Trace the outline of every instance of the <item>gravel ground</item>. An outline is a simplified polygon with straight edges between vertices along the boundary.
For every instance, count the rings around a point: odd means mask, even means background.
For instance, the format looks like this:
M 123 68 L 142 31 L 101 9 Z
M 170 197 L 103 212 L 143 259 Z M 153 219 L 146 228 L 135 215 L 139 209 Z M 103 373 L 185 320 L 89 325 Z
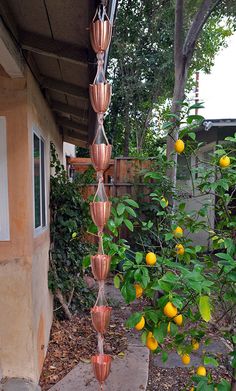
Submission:
M 155 366 L 153 356 L 152 354 L 150 358 L 149 371 L 149 375 L 148 386 L 146 391 L 182 391 L 187 390 L 189 391 L 193 384 L 191 380 L 191 376 L 195 373 L 193 368 L 178 368 L 180 367 L 172 368 L 160 368 Z M 223 378 L 229 381 L 231 380 L 230 373 L 224 365 L 219 365 L 219 367 L 215 369 L 208 369 L 208 373 L 210 371 L 214 381 L 218 381 Z

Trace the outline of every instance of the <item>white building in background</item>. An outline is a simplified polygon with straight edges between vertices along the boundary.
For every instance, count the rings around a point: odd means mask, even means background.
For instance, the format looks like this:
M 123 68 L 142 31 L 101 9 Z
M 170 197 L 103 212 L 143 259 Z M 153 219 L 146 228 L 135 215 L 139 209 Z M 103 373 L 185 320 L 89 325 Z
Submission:
M 198 142 L 203 142 L 204 144 L 195 155 L 189 156 L 189 164 L 193 167 L 202 165 L 206 166 L 211 154 L 214 153 L 215 146 L 223 141 L 225 137 L 233 135 L 236 131 L 236 101 L 235 97 L 236 93 L 236 33 L 228 41 L 228 47 L 221 50 L 215 59 L 215 64 L 212 68 L 210 74 L 199 73 L 199 85 L 198 98 L 200 102 L 204 102 L 204 109 L 199 109 L 198 114 L 202 115 L 205 119 L 202 126 L 196 132 L 196 138 Z M 195 197 L 192 193 L 192 183 L 189 171 L 186 164 L 186 157 L 178 155 L 177 185 L 180 191 L 184 188 L 183 196 L 185 199 L 187 211 L 198 211 L 206 201 L 211 207 L 208 214 L 207 219 L 213 230 L 215 225 L 215 213 L 214 209 L 215 199 L 215 195 L 203 195 Z M 193 234 L 189 233 L 194 245 L 203 245 L 210 248 L 212 243 L 207 232 L 203 230 Z M 190 99 L 194 100 L 194 94 L 191 94 Z
M 75 147 L 76 149 L 75 145 L 65 142 L 63 144 L 63 164 L 65 168 L 66 166 L 66 158 L 67 156 L 74 157 L 75 157 Z

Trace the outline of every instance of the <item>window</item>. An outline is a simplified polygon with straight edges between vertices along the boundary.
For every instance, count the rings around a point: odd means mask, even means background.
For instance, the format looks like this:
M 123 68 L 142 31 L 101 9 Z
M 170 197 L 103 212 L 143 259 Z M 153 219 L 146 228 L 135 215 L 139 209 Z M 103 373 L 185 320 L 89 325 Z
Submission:
M 36 231 L 39 231 L 45 227 L 46 227 L 46 200 L 45 177 L 45 143 L 43 139 L 37 134 L 33 131 L 33 165 L 34 187 L 34 227 Z
M 6 121 L 5 117 L 0 117 L 0 241 L 5 241 L 10 240 L 9 216 L 8 193 L 8 182 L 7 161 L 7 152 L 6 125 Z

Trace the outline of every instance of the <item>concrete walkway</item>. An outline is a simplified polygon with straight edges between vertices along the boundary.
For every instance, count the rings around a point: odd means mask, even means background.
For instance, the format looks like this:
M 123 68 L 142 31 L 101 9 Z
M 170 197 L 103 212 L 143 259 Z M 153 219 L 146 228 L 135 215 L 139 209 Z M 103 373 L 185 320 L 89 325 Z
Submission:
M 146 390 L 148 381 L 149 359 L 149 352 L 147 348 L 142 345 L 138 334 L 128 333 L 128 348 L 123 357 L 116 356 L 112 362 L 111 367 L 111 372 L 106 382 L 105 381 L 104 391 L 131 391 Z M 58 383 L 51 388 L 50 391 L 93 391 L 100 390 L 99 383 L 95 380 L 91 364 L 87 364 L 81 362 Z M 129 309 L 126 307 L 119 290 L 114 288 L 113 284 L 107 284 L 106 289 L 107 297 L 112 300 L 114 307 L 112 318 L 120 318 L 120 307 L 122 307 L 122 313 L 127 319 L 129 315 Z M 121 321 L 125 321 L 125 319 L 121 319 Z
M 116 357 L 112 362 L 111 371 L 110 375 L 107 380 L 104 387 L 104 391 L 131 391 L 146 390 L 148 379 L 149 354 L 146 348 L 138 346 L 130 345 L 123 358 Z M 93 391 L 100 390 L 98 382 L 94 378 L 91 366 L 91 364 L 86 364 L 80 363 L 61 381 L 50 389 L 50 391 Z

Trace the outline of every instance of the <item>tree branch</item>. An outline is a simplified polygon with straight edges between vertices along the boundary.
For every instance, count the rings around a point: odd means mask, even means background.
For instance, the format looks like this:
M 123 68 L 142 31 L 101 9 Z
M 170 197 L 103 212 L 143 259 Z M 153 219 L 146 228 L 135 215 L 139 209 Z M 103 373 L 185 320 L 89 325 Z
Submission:
M 192 57 L 195 46 L 200 34 L 203 27 L 207 21 L 210 16 L 212 12 L 221 1 L 222 0 L 203 0 L 201 5 L 195 16 L 187 34 L 183 47 L 183 54 L 186 58 L 190 57 L 191 58 Z

